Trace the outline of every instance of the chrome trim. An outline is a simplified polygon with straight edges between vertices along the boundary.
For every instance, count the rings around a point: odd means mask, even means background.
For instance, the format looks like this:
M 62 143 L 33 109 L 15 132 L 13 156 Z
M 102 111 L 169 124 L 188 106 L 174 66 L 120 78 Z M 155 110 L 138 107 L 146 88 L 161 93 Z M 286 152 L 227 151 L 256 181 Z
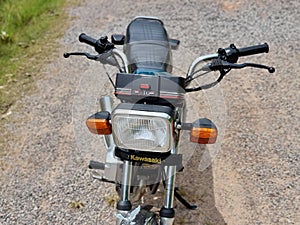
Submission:
M 117 86 L 115 93 L 118 94 L 120 94 L 123 95 L 121 94 L 126 95 L 132 95 L 132 89 L 124 88 L 118 88 Z
M 176 166 L 169 166 L 165 169 L 167 170 L 166 189 L 166 195 L 164 205 L 165 208 L 173 208 L 174 202 L 174 191 L 175 187 L 176 171 Z
M 132 162 L 126 161 L 125 161 L 123 169 L 122 185 L 121 200 L 122 201 L 126 201 L 130 200 L 130 187 L 131 183 L 132 167 Z
M 109 96 L 104 96 L 98 101 L 100 102 L 100 106 L 102 111 L 108 111 L 110 114 L 112 111 L 112 98 Z M 113 147 L 111 146 L 115 146 L 115 145 L 112 133 L 108 135 L 104 135 L 104 140 L 105 146 L 107 150 L 111 148 Z
M 184 99 L 185 95 L 184 93 L 173 92 L 161 91 L 159 93 L 159 97 L 167 99 L 173 98 L 171 99 L 177 99 L 181 100 Z
M 100 106 L 102 111 L 108 111 L 110 114 L 112 111 L 112 98 L 109 96 L 104 96 L 98 101 L 100 102 Z
M 219 57 L 218 53 L 213 53 L 215 54 L 210 54 L 202 56 L 199 57 L 194 60 L 191 64 L 188 70 L 187 77 L 191 76 L 194 73 L 195 69 L 200 62 L 210 60 L 217 58 Z M 228 49 L 227 48 L 226 53 L 229 53 L 230 51 L 230 49 Z M 210 71 L 209 68 L 208 71 Z
M 144 116 L 154 117 L 158 117 L 166 119 L 170 121 L 172 120 L 172 117 L 166 113 L 161 112 L 145 111 L 129 109 L 115 109 L 111 116 L 112 118 L 112 120 L 115 115 L 121 115 L 119 114 L 127 115 Z
M 127 57 L 123 52 L 115 48 L 112 50 L 112 53 L 120 57 L 123 63 L 125 71 L 125 73 L 129 73 L 129 65 Z
M 164 123 L 167 123 L 166 128 L 170 131 L 168 139 L 168 148 L 163 150 L 161 149 L 156 149 L 158 150 L 152 149 L 136 149 L 134 150 L 141 151 L 164 152 L 166 152 L 170 150 L 173 145 L 172 131 L 173 129 L 173 118 L 169 115 L 167 113 L 159 112 L 155 112 L 143 111 L 127 109 L 115 109 L 111 116 L 113 135 L 115 142 L 116 146 L 121 147 L 119 141 L 118 143 L 119 138 L 116 134 L 115 132 L 116 128 L 114 127 L 119 126 L 114 123 L 114 119 L 117 115 L 118 116 L 125 118 L 125 119 L 131 116 L 136 116 L 142 119 L 151 119 L 155 118 L 159 119 L 164 120 Z
M 173 208 L 174 198 L 175 181 L 176 177 L 176 166 L 169 166 L 165 168 L 165 170 L 167 175 L 166 180 L 166 195 L 164 205 L 165 208 Z M 171 151 L 171 154 L 177 154 L 178 150 L 174 145 Z
M 174 218 L 166 218 L 162 217 L 161 219 L 160 217 L 160 225 L 173 225 L 174 221 Z
M 195 69 L 200 62 L 213 59 L 218 57 L 218 55 L 219 54 L 215 53 L 213 54 L 212 54 L 201 56 L 195 59 L 191 64 L 188 70 L 187 77 L 191 76 L 194 73 Z
M 167 208 L 174 208 L 174 191 L 175 187 L 176 171 L 176 166 L 169 166 L 165 168 L 165 170 L 167 175 L 166 180 L 166 193 L 164 203 L 164 207 Z M 175 218 L 167 218 L 161 217 L 160 220 L 160 225 L 173 225 L 174 219 Z M 178 150 L 174 145 L 171 151 L 171 154 L 177 154 Z

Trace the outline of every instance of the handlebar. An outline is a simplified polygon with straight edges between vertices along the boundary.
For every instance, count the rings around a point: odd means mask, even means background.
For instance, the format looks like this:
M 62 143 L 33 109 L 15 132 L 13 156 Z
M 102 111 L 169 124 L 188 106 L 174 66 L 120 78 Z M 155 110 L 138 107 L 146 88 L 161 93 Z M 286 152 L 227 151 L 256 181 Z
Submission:
M 94 47 L 96 52 L 97 52 L 100 54 L 101 54 L 105 52 L 114 48 L 114 44 L 108 41 L 108 37 L 106 36 L 99 37 L 101 38 L 97 40 L 92 37 L 89 36 L 84 33 L 83 33 L 79 35 L 79 41 L 87 44 Z
M 98 46 L 97 45 L 97 40 L 89 36 L 84 33 L 83 33 L 79 35 L 79 41 L 85 43 L 94 47 Z
M 263 69 L 267 69 L 271 73 L 275 73 L 275 68 L 260 64 L 250 63 L 237 64 L 238 59 L 240 57 L 269 52 L 269 47 L 267 43 L 256 45 L 237 49 L 233 43 L 227 48 L 220 48 L 217 53 L 201 56 L 194 60 L 190 66 L 185 80 L 185 91 L 188 92 L 198 91 L 198 90 L 211 88 L 221 81 L 226 74 L 232 69 L 240 69 L 246 67 L 254 67 Z M 81 55 L 85 56 L 89 59 L 99 61 L 104 64 L 108 64 L 119 68 L 120 72 L 124 72 L 129 73 L 128 68 L 129 63 L 125 54 L 121 51 L 114 47 L 113 43 L 109 42 L 107 36 L 100 37 L 98 40 L 83 33 L 79 35 L 79 41 L 87 44 L 95 48 L 99 55 L 92 55 L 87 53 L 81 52 L 65 53 L 63 57 L 67 58 L 72 55 Z M 188 88 L 189 83 L 196 78 L 205 74 L 209 73 L 211 71 L 219 71 L 220 75 L 218 79 L 210 84 L 205 85 L 194 88 Z M 195 69 L 201 62 L 209 62 L 198 70 Z M 193 76 L 200 71 L 205 71 L 201 75 Z M 121 59 L 123 66 L 119 64 L 117 59 Z
M 267 43 L 262 44 L 258 45 L 257 45 L 241 48 L 238 49 L 238 56 L 240 57 L 252 55 L 254 54 L 267 53 L 269 52 L 269 47 Z
M 262 44 L 241 48 L 238 49 L 234 44 L 232 44 L 228 47 L 230 48 L 224 48 L 226 49 L 220 48 L 218 50 L 218 57 L 223 60 L 227 61 L 231 63 L 235 63 L 238 61 L 239 57 L 247 56 L 257 54 L 264 53 L 268 53 L 269 51 L 269 47 L 267 43 Z
M 240 49 L 236 48 L 234 44 L 231 44 L 229 48 L 220 48 L 217 53 L 203 56 L 199 57 L 193 61 L 188 71 L 186 78 L 186 86 L 188 86 L 190 82 L 198 77 L 208 73 L 211 71 L 220 71 L 220 76 L 216 81 L 209 84 L 200 86 L 193 88 L 185 88 L 186 92 L 192 92 L 204 89 L 207 89 L 212 87 L 219 83 L 228 72 L 232 69 L 240 69 L 246 67 L 254 67 L 256 68 L 267 69 L 269 73 L 275 73 L 275 68 L 260 64 L 251 63 L 247 63 L 237 64 L 239 57 L 247 56 L 255 54 L 265 53 L 269 53 L 269 47 L 267 43 L 257 45 L 241 48 Z M 205 62 L 209 62 L 201 68 L 197 70 L 196 69 L 199 64 Z M 201 75 L 194 76 L 198 72 L 203 71 Z

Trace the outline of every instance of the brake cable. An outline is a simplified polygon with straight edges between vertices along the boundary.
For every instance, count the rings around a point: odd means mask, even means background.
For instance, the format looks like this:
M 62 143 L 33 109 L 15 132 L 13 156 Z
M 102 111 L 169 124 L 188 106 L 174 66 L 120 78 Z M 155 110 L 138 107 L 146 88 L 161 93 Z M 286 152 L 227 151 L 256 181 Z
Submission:
M 209 84 L 204 85 L 194 88 L 185 88 L 185 91 L 188 92 L 194 92 L 196 91 L 208 89 L 215 86 L 216 85 L 221 82 L 221 81 L 224 77 L 231 69 L 225 70 L 222 68 L 223 69 L 219 69 L 220 75 L 217 80 Z M 193 78 L 191 79 L 187 79 L 188 81 L 189 82 L 195 79 Z M 211 71 L 209 71 L 200 75 L 201 76 L 209 72 Z M 198 75 L 197 77 L 199 77 Z
M 267 69 L 269 73 L 273 73 L 275 72 L 275 68 L 260 64 L 252 63 L 246 63 L 240 64 L 232 63 L 222 59 L 219 56 L 219 58 L 212 60 L 212 61 L 208 66 L 210 70 L 197 76 L 193 77 L 192 76 L 196 73 L 202 70 L 200 69 L 198 70 L 193 73 L 190 77 L 186 78 L 185 84 L 186 83 L 187 84 L 193 80 L 208 73 L 212 71 L 217 71 L 217 69 L 220 73 L 219 77 L 216 81 L 206 85 L 201 86 L 194 88 L 185 88 L 186 93 L 187 92 L 192 92 L 201 90 L 208 89 L 218 84 L 231 69 L 240 69 L 246 67 L 252 67 L 256 68 Z

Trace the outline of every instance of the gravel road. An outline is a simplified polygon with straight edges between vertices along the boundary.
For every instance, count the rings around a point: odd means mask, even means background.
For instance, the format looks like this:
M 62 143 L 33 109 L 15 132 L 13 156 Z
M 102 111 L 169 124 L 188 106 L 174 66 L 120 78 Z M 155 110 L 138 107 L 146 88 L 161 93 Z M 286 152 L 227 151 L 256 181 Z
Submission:
M 300 153 L 299 148 L 300 100 L 300 38 L 300 2 L 295 0 L 288 1 L 244 0 L 237 1 L 195 0 L 152 1 L 138 0 L 119 1 L 85 0 L 78 7 L 66 9 L 73 21 L 60 42 L 62 47 L 55 52 L 57 58 L 42 69 L 43 78 L 35 80 L 38 88 L 36 93 L 25 97 L 12 108 L 11 121 L 5 124 L 5 134 L 6 140 L 1 158 L 0 224 L 113 224 L 113 207 L 108 204 L 108 200 L 114 191 L 114 186 L 93 180 L 87 168 L 87 164 L 90 159 L 103 158 L 105 151 L 99 138 L 90 135 L 84 125 L 84 119 L 97 110 L 97 100 L 102 95 L 113 92 L 102 67 L 81 58 L 62 59 L 62 52 L 91 49 L 77 42 L 77 38 L 81 31 L 96 37 L 104 34 L 123 33 L 130 20 L 137 15 L 149 15 L 162 18 L 171 37 L 181 39 L 181 49 L 174 53 L 174 66 L 182 70 L 198 55 L 213 53 L 220 47 L 226 47 L 233 42 L 239 47 L 268 42 L 270 46 L 270 53 L 248 58 L 241 61 L 259 62 L 277 67 L 276 73 L 271 75 L 264 71 L 256 69 L 246 69 L 239 71 L 232 71 L 224 80 L 220 86 L 204 93 L 192 94 L 187 95 L 190 116 L 207 115 L 215 119 L 222 135 L 218 143 L 216 152 L 213 148 L 198 147 L 188 158 L 189 160 L 183 173 L 179 175 L 177 185 L 182 188 L 190 201 L 198 205 L 198 210 L 188 211 L 178 203 L 176 224 L 253 225 L 275 225 L 300 224 Z

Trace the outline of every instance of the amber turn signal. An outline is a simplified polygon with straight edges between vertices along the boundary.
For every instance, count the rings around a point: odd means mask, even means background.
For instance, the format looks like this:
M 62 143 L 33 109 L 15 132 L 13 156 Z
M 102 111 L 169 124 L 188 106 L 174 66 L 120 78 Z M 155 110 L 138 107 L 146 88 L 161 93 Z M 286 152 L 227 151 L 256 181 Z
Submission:
M 86 120 L 86 124 L 90 132 L 96 134 L 104 135 L 111 134 L 112 132 L 112 127 L 109 121 L 110 114 L 107 112 L 99 112 L 91 116 Z
M 217 129 L 213 122 L 208 119 L 204 118 L 198 120 L 193 123 L 193 126 L 190 133 L 190 141 L 193 142 L 201 144 L 213 144 L 216 142 L 217 136 Z
M 216 129 L 208 128 L 193 128 L 191 131 L 190 137 L 190 141 L 193 142 L 195 142 L 201 144 L 212 144 L 216 142 L 217 136 L 217 131 Z

